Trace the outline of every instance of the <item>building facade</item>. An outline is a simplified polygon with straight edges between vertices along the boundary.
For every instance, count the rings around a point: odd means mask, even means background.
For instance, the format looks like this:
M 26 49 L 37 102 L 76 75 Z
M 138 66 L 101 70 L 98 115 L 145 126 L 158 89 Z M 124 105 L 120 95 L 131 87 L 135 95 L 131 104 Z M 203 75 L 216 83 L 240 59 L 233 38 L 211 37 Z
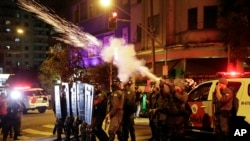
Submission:
M 0 0 L 0 18 L 1 16 L 0 23 L 0 49 L 1 57 L 0 66 L 3 70 L 4 73 L 14 73 L 19 70 L 28 70 L 37 69 L 42 62 L 43 62 L 46 57 L 46 52 L 48 45 L 49 26 L 45 23 L 39 20 L 31 13 L 28 12 L 19 8 L 15 0 Z
M 228 60 L 228 54 L 224 45 L 224 33 L 217 26 L 219 23 L 218 11 L 219 12 L 219 0 L 153 0 L 119 0 L 113 1 L 112 7 L 109 9 L 105 9 L 95 0 L 82 0 L 72 6 L 71 20 L 84 28 L 86 32 L 93 34 L 105 44 L 110 37 L 114 36 L 119 38 L 123 38 L 130 43 L 133 43 L 137 52 L 137 58 L 146 60 L 148 68 L 151 68 L 152 72 L 158 76 L 161 76 L 167 73 L 175 77 L 193 77 L 207 75 L 214 75 L 220 71 L 227 71 L 229 66 L 231 66 Z M 108 17 L 110 10 L 117 10 L 119 19 L 115 30 L 108 30 Z M 248 69 L 248 65 L 241 62 L 242 64 L 233 66 L 237 69 L 243 71 Z

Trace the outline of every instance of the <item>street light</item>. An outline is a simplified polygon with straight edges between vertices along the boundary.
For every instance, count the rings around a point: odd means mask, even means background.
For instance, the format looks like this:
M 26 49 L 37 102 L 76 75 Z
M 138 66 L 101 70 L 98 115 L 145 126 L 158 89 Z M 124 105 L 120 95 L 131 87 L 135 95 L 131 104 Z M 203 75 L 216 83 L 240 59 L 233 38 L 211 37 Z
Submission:
M 20 28 L 17 28 L 16 32 L 19 34 L 23 34 L 24 32 L 24 30 Z
M 141 24 L 137 24 L 140 23 L 135 20 L 131 21 L 133 20 L 120 19 L 116 19 L 119 21 L 128 22 L 135 22 L 141 29 L 145 31 L 147 35 L 149 35 L 152 40 L 152 65 L 153 73 L 155 73 L 155 42 L 159 44 L 160 46 L 164 47 L 163 43 L 157 39 L 155 35 L 154 36 L 154 31 L 152 29 L 154 28 L 153 19 L 153 0 L 150 0 L 150 14 L 151 18 L 150 25 L 151 26 L 150 29 Z M 112 0 L 100 0 L 101 5 L 106 7 L 110 7 L 112 6 L 116 8 L 130 17 L 131 17 L 131 14 L 121 8 L 115 4 L 113 4 Z M 167 75 L 168 71 L 167 62 L 167 49 L 165 49 L 165 57 L 166 55 L 165 62 L 163 68 L 163 75 Z
M 101 5 L 107 7 L 111 5 L 111 0 L 100 0 Z

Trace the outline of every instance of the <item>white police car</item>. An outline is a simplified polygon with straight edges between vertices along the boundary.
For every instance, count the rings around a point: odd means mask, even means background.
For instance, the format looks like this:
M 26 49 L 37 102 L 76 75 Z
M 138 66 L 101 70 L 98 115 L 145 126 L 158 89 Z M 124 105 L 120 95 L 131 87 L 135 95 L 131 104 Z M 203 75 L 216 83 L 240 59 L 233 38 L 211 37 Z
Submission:
M 23 87 L 21 88 L 15 88 L 10 91 L 10 100 L 18 100 L 21 102 L 22 106 L 22 110 L 24 114 L 27 113 L 28 110 L 35 110 L 37 109 L 39 113 L 43 113 L 47 111 L 45 110 L 48 109 L 49 105 L 49 100 L 48 95 L 45 94 L 43 89 L 41 88 L 35 88 Z
M 215 134 L 215 123 L 214 113 L 215 111 L 213 101 L 213 97 L 217 83 L 218 83 L 218 79 L 214 79 L 216 80 L 212 80 L 206 81 L 198 85 L 193 89 L 189 92 L 189 98 L 188 102 L 192 110 L 192 113 L 189 120 L 188 130 L 194 132 L 198 133 L 202 133 Z M 241 78 L 236 78 L 236 75 L 235 77 L 227 78 L 228 82 L 228 86 L 233 92 L 236 96 L 234 100 L 236 111 L 237 109 L 236 116 L 231 123 L 234 131 L 232 131 L 232 132 L 240 130 L 244 128 L 244 129 L 249 130 L 248 132 L 250 132 L 249 127 L 250 123 L 250 111 L 249 113 L 250 105 L 250 78 L 243 78 L 243 74 L 240 74 Z

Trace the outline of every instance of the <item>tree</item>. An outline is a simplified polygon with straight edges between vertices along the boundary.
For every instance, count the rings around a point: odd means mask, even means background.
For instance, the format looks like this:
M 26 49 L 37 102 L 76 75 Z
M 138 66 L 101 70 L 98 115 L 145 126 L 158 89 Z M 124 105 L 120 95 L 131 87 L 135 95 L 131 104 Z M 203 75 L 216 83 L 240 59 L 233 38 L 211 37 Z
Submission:
M 250 1 L 248 0 L 221 0 L 221 3 L 219 7 L 219 18 L 218 27 L 222 29 L 224 31 L 225 35 L 225 43 L 226 49 L 229 53 L 229 63 L 233 63 L 246 61 L 247 58 L 249 53 L 250 40 L 248 39 L 250 36 L 250 29 L 249 25 L 250 15 Z
M 42 87 L 45 88 L 51 93 L 53 89 L 53 84 L 54 80 L 56 80 L 67 81 L 69 76 L 70 76 L 72 71 L 70 69 L 69 61 L 68 48 L 66 47 L 62 47 L 62 45 L 61 44 L 57 44 L 49 48 L 49 52 L 48 50 L 47 53 L 48 57 L 45 60 L 41 65 L 39 69 L 39 77 Z

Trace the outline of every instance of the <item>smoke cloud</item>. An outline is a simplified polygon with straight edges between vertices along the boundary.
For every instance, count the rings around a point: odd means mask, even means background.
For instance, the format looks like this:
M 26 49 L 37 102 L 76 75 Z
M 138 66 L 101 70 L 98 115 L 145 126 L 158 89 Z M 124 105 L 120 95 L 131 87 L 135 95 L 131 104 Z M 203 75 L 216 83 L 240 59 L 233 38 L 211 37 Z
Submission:
M 136 57 L 136 53 L 134 49 L 134 45 L 132 44 L 125 44 L 125 42 L 123 39 L 119 38 L 114 38 L 110 40 L 110 46 L 108 47 L 104 47 L 101 53 L 101 55 L 102 59 L 106 62 L 113 63 L 118 69 L 118 75 L 119 79 L 123 82 L 127 82 L 129 79 L 133 74 L 134 73 L 139 73 L 143 76 L 146 76 L 155 81 L 159 81 L 160 79 L 150 72 L 148 68 L 143 65 L 145 65 L 145 61 L 141 60 L 138 60 Z
M 36 14 L 37 17 L 54 27 L 55 30 L 63 35 L 62 37 L 58 37 L 57 40 L 61 41 L 76 47 L 81 47 L 87 50 L 93 47 L 101 47 L 101 42 L 94 36 L 88 33 L 82 31 L 82 29 L 74 24 L 63 19 L 58 16 L 52 11 L 41 5 L 33 0 L 18 0 L 19 7 L 25 10 Z M 145 62 L 136 58 L 136 53 L 134 49 L 134 45 L 130 44 L 125 44 L 125 40 L 117 38 L 113 38 L 110 42 L 110 47 L 105 47 L 101 50 L 101 54 L 102 59 L 106 62 L 113 63 L 118 69 L 118 76 L 121 81 L 127 82 L 134 73 L 139 72 L 142 76 L 146 76 L 151 79 L 155 81 L 159 81 L 160 79 L 150 72 L 148 68 L 144 66 Z

